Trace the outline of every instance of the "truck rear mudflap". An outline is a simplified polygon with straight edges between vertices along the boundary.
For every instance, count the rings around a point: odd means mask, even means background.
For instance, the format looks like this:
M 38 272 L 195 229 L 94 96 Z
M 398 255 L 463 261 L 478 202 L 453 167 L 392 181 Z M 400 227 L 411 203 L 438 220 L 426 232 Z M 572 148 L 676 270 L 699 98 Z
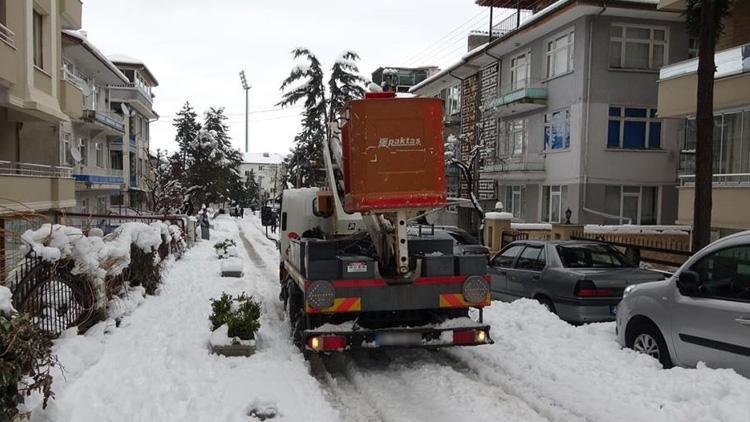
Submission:
M 357 349 L 394 348 L 436 348 L 454 346 L 473 346 L 494 343 L 490 337 L 490 325 L 479 323 L 468 318 L 453 319 L 435 326 L 401 327 L 370 329 L 353 326 L 333 325 L 327 324 L 312 330 L 307 330 L 303 332 L 304 349 L 313 352 L 334 352 Z

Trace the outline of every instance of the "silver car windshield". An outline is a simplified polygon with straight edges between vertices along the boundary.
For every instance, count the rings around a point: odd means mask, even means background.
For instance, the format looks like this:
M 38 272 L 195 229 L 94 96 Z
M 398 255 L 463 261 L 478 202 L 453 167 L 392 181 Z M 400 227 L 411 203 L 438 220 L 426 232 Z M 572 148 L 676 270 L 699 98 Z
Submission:
M 587 244 L 581 244 L 579 245 L 558 245 L 556 248 L 564 267 L 569 268 L 625 268 L 635 266 L 627 260 L 627 258 L 615 249 L 607 245 Z

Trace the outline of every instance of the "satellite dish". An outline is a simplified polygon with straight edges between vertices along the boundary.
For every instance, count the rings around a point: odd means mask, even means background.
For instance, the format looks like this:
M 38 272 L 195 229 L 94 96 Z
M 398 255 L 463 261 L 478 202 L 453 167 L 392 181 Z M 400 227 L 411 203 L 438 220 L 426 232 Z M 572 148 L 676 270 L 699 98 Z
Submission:
M 92 91 L 90 87 L 86 84 L 82 84 L 81 87 L 83 89 L 81 89 L 83 96 L 88 97 L 92 94 Z
M 125 105 L 127 104 L 121 103 L 121 109 L 123 113 L 123 114 L 127 116 L 129 113 L 129 108 Z
M 72 145 L 69 147 L 69 151 L 71 156 L 76 163 L 81 163 L 82 159 L 81 153 L 78 147 Z

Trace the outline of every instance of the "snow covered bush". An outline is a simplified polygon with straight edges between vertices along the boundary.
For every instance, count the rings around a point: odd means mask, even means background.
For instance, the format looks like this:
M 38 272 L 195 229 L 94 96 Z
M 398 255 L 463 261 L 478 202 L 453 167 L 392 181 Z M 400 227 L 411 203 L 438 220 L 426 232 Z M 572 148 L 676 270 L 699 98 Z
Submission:
M 239 256 L 237 249 L 237 245 L 234 239 L 227 239 L 225 240 L 214 244 L 218 258 L 221 259 L 226 259 L 231 257 L 235 257 Z
M 231 343 L 240 343 L 240 340 L 253 340 L 260 327 L 259 321 L 261 310 L 260 304 L 254 298 L 243 293 L 235 297 L 224 292 L 220 298 L 211 300 L 212 312 L 209 318 L 212 325 L 212 331 L 216 332 L 221 329 L 227 330 L 226 335 L 231 340 Z
M 49 398 L 54 396 L 51 389 L 53 379 L 50 372 L 52 367 L 56 364 L 56 359 L 51 351 L 52 341 L 50 335 L 37 327 L 32 321 L 29 315 L 16 313 L 10 305 L 10 290 L 0 285 L 0 421 L 11 421 L 18 413 L 18 406 L 24 402 L 25 398 L 35 392 L 39 392 L 43 398 L 43 404 L 45 408 Z

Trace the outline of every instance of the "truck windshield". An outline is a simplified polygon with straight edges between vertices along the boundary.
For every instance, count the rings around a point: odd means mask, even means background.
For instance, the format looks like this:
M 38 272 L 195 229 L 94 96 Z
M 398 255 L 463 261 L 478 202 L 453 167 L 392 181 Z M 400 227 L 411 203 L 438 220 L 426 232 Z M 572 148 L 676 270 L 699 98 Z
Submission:
M 578 245 L 558 245 L 556 248 L 564 267 L 569 268 L 622 268 L 634 266 L 624 255 L 612 247 L 607 245 L 587 244 L 580 244 Z

